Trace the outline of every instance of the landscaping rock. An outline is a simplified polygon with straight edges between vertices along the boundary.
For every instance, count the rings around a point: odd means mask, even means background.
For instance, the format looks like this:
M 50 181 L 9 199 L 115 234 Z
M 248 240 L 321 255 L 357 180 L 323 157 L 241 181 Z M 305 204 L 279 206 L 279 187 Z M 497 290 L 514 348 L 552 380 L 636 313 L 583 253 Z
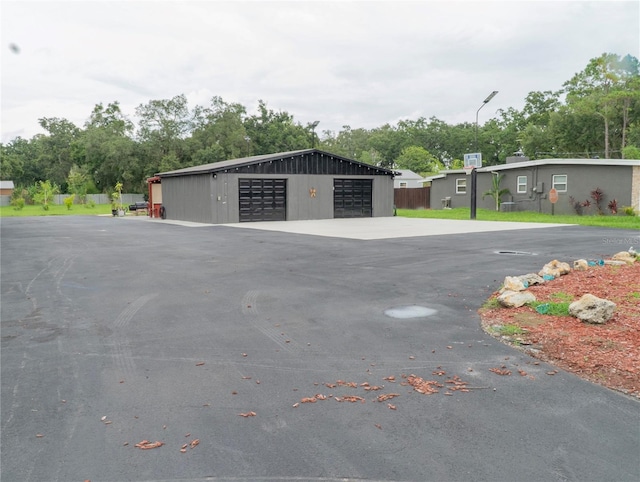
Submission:
M 573 269 L 579 271 L 586 271 L 589 267 L 588 261 L 584 259 L 579 259 L 574 261 L 573 265 Z
M 626 251 L 622 251 L 612 256 L 612 259 L 615 260 L 619 261 L 623 261 L 627 264 L 632 264 L 636 261 L 636 257 L 630 252 Z
M 536 297 L 532 293 L 525 291 L 505 291 L 497 298 L 498 302 L 503 306 L 509 308 L 515 308 L 520 307 L 528 303 L 536 301 Z
M 561 276 L 570 273 L 571 269 L 568 263 L 557 261 L 559 260 L 552 260 L 544 266 L 538 274 L 544 278 L 545 275 L 550 276 L 557 278 Z
M 512 277 L 509 276 L 505 277 L 502 289 L 501 288 L 500 293 L 503 293 L 507 291 L 512 291 L 517 292 L 524 291 L 528 286 L 528 282 L 524 281 L 517 277 Z
M 608 300 L 599 298 L 591 294 L 585 294 L 578 300 L 569 305 L 569 314 L 584 322 L 598 324 L 603 324 L 610 320 L 614 313 L 616 306 L 616 304 Z
M 540 276 L 534 273 L 531 273 L 523 275 L 517 277 L 524 283 L 525 282 L 530 286 L 541 284 L 545 284 L 545 280 Z
M 628 262 L 620 260 L 607 259 L 603 261 L 605 265 L 618 266 L 626 266 Z

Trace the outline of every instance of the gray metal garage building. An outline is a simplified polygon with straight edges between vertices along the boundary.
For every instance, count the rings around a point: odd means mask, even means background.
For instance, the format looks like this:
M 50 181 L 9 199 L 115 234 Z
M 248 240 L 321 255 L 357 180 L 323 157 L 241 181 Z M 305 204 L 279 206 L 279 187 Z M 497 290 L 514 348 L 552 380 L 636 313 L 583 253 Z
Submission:
M 219 224 L 245 222 L 393 216 L 394 172 L 383 168 L 372 166 L 315 149 L 294 151 L 236 159 L 187 168 L 158 174 L 161 180 L 163 205 L 167 219 Z

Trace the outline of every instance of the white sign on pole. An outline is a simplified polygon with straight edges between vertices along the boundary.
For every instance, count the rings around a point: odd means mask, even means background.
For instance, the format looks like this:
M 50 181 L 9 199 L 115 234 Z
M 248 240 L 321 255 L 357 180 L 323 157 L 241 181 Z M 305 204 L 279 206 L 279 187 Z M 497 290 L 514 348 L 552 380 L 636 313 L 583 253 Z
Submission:
M 480 153 L 467 153 L 469 154 L 464 154 L 464 166 L 467 167 L 473 166 L 477 168 L 483 167 L 482 166 L 482 154 Z

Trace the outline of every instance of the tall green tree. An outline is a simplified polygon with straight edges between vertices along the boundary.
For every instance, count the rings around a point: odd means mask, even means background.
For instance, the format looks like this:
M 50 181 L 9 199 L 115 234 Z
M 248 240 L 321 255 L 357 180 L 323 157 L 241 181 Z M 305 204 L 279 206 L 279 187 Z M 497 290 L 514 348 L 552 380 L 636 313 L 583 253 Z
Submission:
M 268 108 L 266 102 L 259 100 L 258 113 L 247 118 L 244 123 L 252 154 L 257 155 L 303 149 L 311 147 L 308 129 L 300 124 L 295 122 L 293 116 L 284 111 L 276 112 Z
M 444 166 L 438 159 L 421 146 L 410 146 L 403 149 L 400 155 L 395 161 L 395 167 L 401 169 L 408 169 L 423 176 L 425 175 L 439 172 Z
M 39 119 L 39 123 L 42 128 L 47 131 L 47 135 L 37 137 L 36 141 L 39 145 L 37 150 L 38 154 L 38 158 L 35 162 L 39 164 L 44 176 L 41 180 L 48 179 L 53 183 L 62 187 L 63 190 L 66 189 L 66 180 L 71 166 L 79 161 L 76 155 L 78 151 L 78 143 L 80 138 L 81 130 L 71 122 L 63 118 L 45 118 Z
M 193 165 L 196 165 L 250 156 L 252 152 L 252 143 L 245 126 L 246 109 L 241 104 L 225 102 L 222 97 L 212 97 L 210 106 L 201 111 L 199 124 L 187 142 L 192 157 Z
M 60 188 L 54 183 L 53 184 L 50 180 L 40 181 L 36 184 L 34 196 L 34 203 L 41 204 L 44 210 L 48 210 L 50 205 L 53 201 L 54 194 L 60 194 Z
M 599 117 L 602 123 L 602 144 L 605 158 L 611 157 L 611 146 L 613 141 L 621 151 L 624 146 L 622 139 L 622 133 L 626 131 L 630 106 L 635 96 L 631 93 L 640 86 L 636 80 L 638 76 L 638 60 L 631 56 L 621 58 L 618 54 L 604 53 L 599 57 L 591 59 L 584 70 L 576 74 L 568 81 L 563 84 L 566 93 L 567 105 L 578 115 L 586 116 L 591 115 Z M 614 138 L 620 135 L 620 139 Z
M 139 119 L 137 134 L 141 144 L 141 150 L 144 160 L 144 170 L 147 176 L 161 171 L 160 164 L 171 164 L 181 168 L 189 165 L 189 152 L 185 141 L 192 133 L 194 129 L 201 121 L 201 114 L 200 109 L 190 110 L 186 96 L 182 94 L 169 99 L 152 100 L 145 104 L 139 105 L 136 109 L 136 115 Z

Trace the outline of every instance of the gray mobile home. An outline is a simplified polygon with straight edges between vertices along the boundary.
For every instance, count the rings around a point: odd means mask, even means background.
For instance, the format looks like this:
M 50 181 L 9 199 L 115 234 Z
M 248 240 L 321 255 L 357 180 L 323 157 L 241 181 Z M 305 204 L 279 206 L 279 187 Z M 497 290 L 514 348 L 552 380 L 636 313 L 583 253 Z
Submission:
M 303 150 L 256 156 L 213 163 L 158 174 L 162 185 L 162 199 L 165 215 L 169 219 L 218 224 L 259 221 L 275 221 L 393 216 L 393 171 L 348 159 L 315 149 Z
M 549 190 L 555 188 L 558 194 L 558 200 L 554 207 L 555 214 L 575 214 L 574 205 L 589 200 L 592 206 L 583 208 L 584 213 L 597 213 L 594 201 L 591 197 L 591 192 L 599 188 L 604 197 L 601 206 L 604 213 L 611 213 L 607 206 L 615 199 L 620 212 L 624 206 L 631 206 L 640 213 L 640 160 L 600 159 L 556 159 L 530 160 L 520 157 L 507 159 L 507 164 L 483 167 L 477 170 L 477 207 L 491 209 L 495 207 L 495 201 L 487 195 L 483 200 L 481 195 L 492 188 L 492 176 L 499 174 L 504 175 L 500 187 L 510 191 L 502 197 L 502 211 L 534 211 L 544 213 L 551 213 L 552 207 L 548 197 Z M 429 178 L 431 182 L 431 208 L 441 208 L 447 205 L 453 208 L 470 205 L 471 176 L 467 175 L 464 170 L 450 170 Z

